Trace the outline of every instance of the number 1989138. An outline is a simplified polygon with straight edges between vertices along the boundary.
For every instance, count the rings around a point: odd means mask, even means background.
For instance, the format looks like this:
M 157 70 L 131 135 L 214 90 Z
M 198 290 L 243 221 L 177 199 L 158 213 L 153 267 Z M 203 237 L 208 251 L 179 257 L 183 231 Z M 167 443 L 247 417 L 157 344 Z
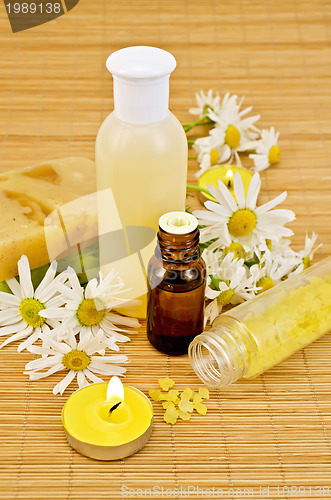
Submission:
M 8 2 L 6 6 L 8 14 L 61 14 L 61 3 L 29 3 L 26 2 L 20 3 L 17 2 L 13 3 Z

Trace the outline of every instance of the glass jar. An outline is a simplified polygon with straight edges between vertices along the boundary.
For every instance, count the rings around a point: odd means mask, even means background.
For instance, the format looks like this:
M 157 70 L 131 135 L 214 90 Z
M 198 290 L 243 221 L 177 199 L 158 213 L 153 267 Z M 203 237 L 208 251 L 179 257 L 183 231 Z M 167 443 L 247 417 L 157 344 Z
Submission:
M 148 296 L 147 319 L 147 335 L 150 342 L 157 350 L 172 355 L 187 354 L 189 344 L 195 336 L 203 331 L 205 283 L 206 268 L 200 253 L 198 221 L 193 215 L 185 212 L 172 212 L 162 215 L 159 221 L 158 244 L 148 266 Z
M 219 387 L 228 385 L 240 378 L 251 378 L 259 375 L 317 339 L 331 329 L 331 256 L 317 264 L 279 284 L 250 301 L 244 303 L 217 317 L 209 330 L 196 337 L 189 346 L 189 356 L 193 369 L 202 381 L 210 386 Z

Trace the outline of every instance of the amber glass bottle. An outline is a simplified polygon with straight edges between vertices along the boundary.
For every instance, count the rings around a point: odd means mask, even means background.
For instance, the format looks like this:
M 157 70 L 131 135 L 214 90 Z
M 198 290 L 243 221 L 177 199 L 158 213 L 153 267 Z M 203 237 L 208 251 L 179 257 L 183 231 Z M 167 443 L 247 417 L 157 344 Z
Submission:
M 172 355 L 181 355 L 188 353 L 188 346 L 195 336 L 202 332 L 205 288 L 205 265 L 200 253 L 198 224 L 197 220 L 193 215 L 183 212 L 170 212 L 160 217 L 159 222 L 158 242 L 155 252 L 148 265 L 148 290 L 147 323 L 147 335 L 150 342 L 157 350 Z

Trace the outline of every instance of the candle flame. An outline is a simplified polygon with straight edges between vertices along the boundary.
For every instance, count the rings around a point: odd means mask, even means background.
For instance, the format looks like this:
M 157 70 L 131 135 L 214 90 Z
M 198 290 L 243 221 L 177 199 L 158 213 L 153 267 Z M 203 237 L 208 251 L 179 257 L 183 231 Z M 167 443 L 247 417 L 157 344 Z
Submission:
M 107 403 L 111 404 L 113 406 L 117 405 L 124 401 L 124 389 L 123 385 L 121 381 L 117 376 L 113 376 L 110 380 L 107 389 Z
M 231 169 L 228 169 L 226 173 L 226 177 L 229 179 L 231 179 L 233 177 L 233 173 Z

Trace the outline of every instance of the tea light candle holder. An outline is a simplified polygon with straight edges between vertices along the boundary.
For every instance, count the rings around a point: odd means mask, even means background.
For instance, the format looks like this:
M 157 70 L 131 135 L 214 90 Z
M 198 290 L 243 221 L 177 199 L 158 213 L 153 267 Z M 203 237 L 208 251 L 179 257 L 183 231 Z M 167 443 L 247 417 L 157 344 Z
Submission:
M 233 179 L 235 172 L 239 173 L 243 182 L 245 193 L 247 197 L 249 185 L 253 175 L 250 171 L 245 168 L 236 166 L 226 165 L 218 166 L 209 169 L 202 174 L 198 180 L 198 186 L 201 188 L 208 189 L 207 186 L 209 184 L 218 188 L 217 180 L 221 180 L 229 190 L 233 197 L 235 198 L 233 187 Z M 200 191 L 199 196 L 202 202 L 209 200 L 215 201 L 213 197 L 207 193 Z
M 86 386 L 78 390 L 71 395 L 65 404 L 62 411 L 62 420 L 66 437 L 70 446 L 82 454 L 98 460 L 117 460 L 133 454 L 140 450 L 147 442 L 152 432 L 153 416 L 153 409 L 150 401 L 142 392 L 131 386 L 123 385 L 118 377 L 112 377 L 109 383 L 98 383 Z

